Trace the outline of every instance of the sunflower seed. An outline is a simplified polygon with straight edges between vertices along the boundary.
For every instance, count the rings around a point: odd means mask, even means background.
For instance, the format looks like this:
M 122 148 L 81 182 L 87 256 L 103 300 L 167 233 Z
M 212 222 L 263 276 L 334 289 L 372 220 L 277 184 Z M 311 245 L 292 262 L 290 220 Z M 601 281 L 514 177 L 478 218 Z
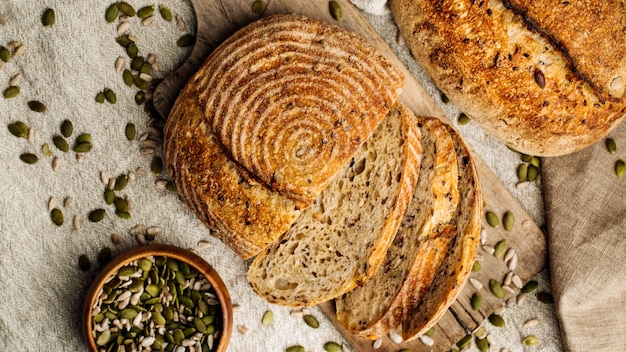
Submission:
M 427 346 L 432 346 L 434 345 L 434 341 L 432 337 L 425 335 L 421 335 L 419 338 L 422 343 Z
M 77 215 L 76 214 L 73 218 L 73 226 L 74 230 L 80 230 L 82 227 L 81 220 L 80 222 L 80 217 Z
M 115 66 L 116 72 L 121 73 L 123 70 L 126 63 L 126 61 L 124 57 L 121 56 L 117 58 L 115 62 Z
M 55 24 L 56 18 L 54 10 L 50 8 L 49 8 L 44 11 L 41 21 L 45 28 L 46 27 L 51 27 Z
M 133 35 L 128 35 L 128 39 L 132 42 L 135 43 L 139 42 L 139 38 L 137 36 Z
M 154 148 L 144 147 L 142 148 L 140 148 L 140 155 L 151 155 L 155 153 L 155 149 Z
M 1 13 L 0 16 L 0 25 L 5 26 L 9 23 L 8 22 L 6 18 L 7 17 L 4 17 Z
M 146 238 L 144 234 L 140 234 L 136 236 L 135 237 L 135 238 L 138 244 L 143 245 L 145 245 L 147 243 Z
M 13 59 L 16 59 L 20 57 L 25 52 L 26 46 L 27 45 L 21 44 L 20 45 L 16 47 L 13 53 Z
M 117 34 L 120 35 L 124 34 L 125 33 L 129 30 L 131 26 L 129 22 L 121 22 L 119 26 L 117 28 Z
M 152 64 L 151 65 L 150 67 L 152 71 L 156 72 L 160 72 L 160 65 L 156 62 Z
M 517 275 L 515 275 L 517 274 L 513 275 L 512 280 L 511 280 L 514 286 L 521 289 L 523 286 L 521 278 Z
M 48 203 L 48 210 L 51 211 L 57 206 L 57 199 L 54 197 L 50 197 Z
M 531 182 L 525 181 L 521 181 L 523 182 L 518 182 L 516 185 L 516 189 L 521 190 L 527 188 L 530 183 Z
M 494 310 L 494 314 L 498 315 L 502 315 L 505 312 L 506 308 L 503 304 L 502 306 L 498 307 Z
M 21 81 L 22 77 L 23 77 L 22 73 L 19 73 L 15 75 L 10 79 L 9 84 L 11 86 L 18 86 Z
M 513 272 L 508 272 L 504 279 L 502 284 L 505 285 L 510 285 L 512 280 Z
M 469 278 L 469 281 L 472 286 L 476 289 L 479 290 L 483 288 L 483 284 L 477 279 L 475 278 Z
M 146 73 L 140 73 L 138 77 L 144 81 L 149 82 L 153 80 L 152 76 Z
M 382 346 L 383 340 L 382 338 L 380 338 L 376 339 L 373 343 L 372 346 L 374 349 L 378 349 Z
M 180 15 L 176 15 L 176 21 L 178 30 L 183 32 L 186 30 L 186 26 L 184 20 Z
M 142 20 L 142 25 L 145 26 L 150 26 L 154 21 L 154 16 L 149 16 Z
M 523 325 L 524 328 L 531 328 L 536 326 L 539 324 L 539 320 L 535 318 L 534 318 L 526 321 Z
M 58 157 L 54 157 L 52 161 L 51 167 L 52 165 L 52 170 L 56 172 L 60 167 L 62 163 L 62 159 Z
M 509 248 L 506 252 L 504 256 L 504 261 L 507 262 L 514 256 L 515 252 L 516 251 L 512 248 Z
M 516 253 L 515 253 L 511 259 L 508 263 L 507 268 L 512 271 L 516 269 L 518 261 L 518 257 Z
M 27 141 L 32 144 L 34 143 L 35 135 L 35 130 L 31 128 L 28 132 Z
M 107 174 L 103 171 L 101 171 L 100 174 L 100 179 L 102 183 L 106 186 L 108 185 L 110 179 Z
M 493 247 L 485 245 L 484 245 L 480 248 L 482 248 L 484 252 L 490 255 L 492 255 L 495 251 L 495 249 Z
M 486 229 L 481 227 L 480 238 L 481 245 L 484 245 L 487 241 L 488 234 Z
M 237 326 L 237 330 L 240 334 L 244 335 L 248 332 L 248 328 L 243 325 L 239 325 Z

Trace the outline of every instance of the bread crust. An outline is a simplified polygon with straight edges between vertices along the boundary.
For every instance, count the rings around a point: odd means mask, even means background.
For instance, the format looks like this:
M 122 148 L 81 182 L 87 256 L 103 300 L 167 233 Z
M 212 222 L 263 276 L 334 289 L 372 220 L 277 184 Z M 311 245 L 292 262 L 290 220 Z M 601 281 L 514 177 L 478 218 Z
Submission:
M 295 201 L 300 208 L 307 207 L 364 142 L 388 112 L 404 84 L 404 77 L 398 69 L 362 38 L 337 26 L 314 19 L 293 15 L 274 15 L 251 23 L 227 39 L 210 55 L 192 80 L 197 89 L 199 101 L 214 133 L 235 160 L 272 189 Z
M 604 93 L 609 78 L 616 74 L 609 66 L 604 74 L 593 65 L 576 67 L 576 62 L 587 60 L 583 58 L 570 60 L 562 48 L 569 48 L 567 40 L 574 36 L 567 27 L 552 26 L 552 36 L 560 38 L 560 46 L 553 45 L 541 31 L 543 23 L 533 23 L 533 31 L 529 30 L 523 16 L 507 8 L 500 0 L 486 1 L 458 0 L 443 2 L 431 0 L 390 0 L 390 6 L 396 22 L 413 54 L 441 90 L 460 108 L 490 133 L 521 152 L 541 156 L 556 156 L 580 150 L 598 141 L 620 122 L 626 114 L 626 98 L 607 99 Z M 612 61 L 623 70 L 623 56 Z M 613 43 L 622 50 L 625 45 L 622 32 L 621 42 Z M 586 76 L 595 77 L 598 82 L 584 80 Z M 605 28 L 604 22 L 600 21 L 592 25 Z M 596 38 L 589 38 L 589 45 L 596 45 Z M 577 26 L 582 19 L 577 19 L 569 26 Z M 620 84 L 610 82 L 616 92 Z M 569 55 L 573 56 L 577 51 L 570 48 Z M 586 51 L 586 46 L 580 46 L 580 51 Z M 615 30 L 608 29 L 600 32 L 607 33 Z M 601 53 L 601 58 L 612 59 Z M 587 74 L 587 69 L 596 71 Z

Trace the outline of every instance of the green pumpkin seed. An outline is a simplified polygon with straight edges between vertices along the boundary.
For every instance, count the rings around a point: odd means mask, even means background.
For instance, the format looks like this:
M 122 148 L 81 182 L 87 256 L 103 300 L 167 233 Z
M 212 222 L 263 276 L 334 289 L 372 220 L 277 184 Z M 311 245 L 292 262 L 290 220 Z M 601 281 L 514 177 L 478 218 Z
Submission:
M 430 337 L 433 337 L 435 333 L 435 327 L 432 327 L 423 334 Z
M 55 225 L 60 226 L 64 223 L 64 216 L 61 210 L 57 208 L 53 208 L 50 213 L 50 217 L 52 221 Z
M 125 199 L 120 197 L 115 197 L 114 200 L 114 204 L 116 209 L 122 211 L 127 212 L 128 210 L 128 205 Z
M 155 9 L 153 5 L 149 6 L 146 6 L 142 8 L 137 11 L 137 16 L 142 19 L 144 19 L 153 15 Z
M 489 287 L 491 292 L 495 297 L 499 298 L 503 298 L 504 296 L 504 291 L 501 285 L 498 281 L 491 279 L 490 279 L 489 283 Z
M 11 58 L 11 54 L 8 48 L 4 47 L 5 46 L 0 46 L 0 59 L 6 63 L 8 63 L 9 62 Z
M 173 192 L 177 192 L 177 191 L 176 187 L 172 181 L 168 181 L 166 184 L 165 188 L 169 191 Z
M 56 20 L 56 16 L 54 10 L 50 8 L 49 8 L 44 11 L 44 12 L 42 16 L 42 24 L 46 27 L 50 27 L 54 25 Z
M 145 101 L 145 92 L 140 90 L 135 95 L 135 101 L 137 105 L 140 105 L 144 103 Z
M 35 155 L 31 153 L 24 153 L 20 155 L 20 158 L 24 163 L 29 164 L 34 164 L 38 162 L 38 157 Z
M 150 260 L 143 258 L 141 259 L 140 259 L 138 263 L 138 267 L 144 272 L 145 272 L 149 271 L 152 267 L 152 263 Z
M 303 316 L 303 319 L 308 326 L 315 329 L 319 328 L 319 321 L 312 315 L 308 314 Z
M 496 314 L 491 314 L 488 318 L 491 324 L 497 327 L 503 327 L 505 326 L 505 322 L 503 318 L 500 316 Z
M 116 97 L 115 92 L 108 88 L 105 88 L 103 92 L 104 92 L 104 96 L 107 101 L 112 104 L 115 104 L 116 102 Z
M 489 343 L 486 338 L 476 338 L 475 341 L 476 346 L 480 352 L 488 352 L 489 350 Z
M 118 270 L 118 276 L 125 277 L 130 276 L 136 273 L 137 271 L 136 267 L 130 265 L 126 265 Z
M 88 142 L 83 142 L 75 145 L 73 149 L 76 153 L 85 153 L 90 151 L 93 147 L 92 143 Z
M 138 48 L 134 43 L 130 43 L 126 48 L 127 53 L 130 58 L 133 59 L 137 57 L 138 53 Z
M 262 320 L 262 325 L 267 326 L 269 326 L 273 324 L 274 320 L 274 316 L 272 311 L 271 310 L 267 310 L 263 315 Z
M 83 271 L 88 271 L 91 265 L 89 258 L 85 255 L 84 254 L 79 256 L 78 261 L 79 268 Z
M 535 346 L 539 343 L 539 339 L 535 336 L 534 335 L 530 335 L 528 336 L 522 340 L 522 343 L 526 346 L 530 347 Z
M 147 88 L 147 82 L 140 78 L 139 75 L 135 75 L 134 77 L 133 75 L 133 82 L 138 89 L 142 90 L 146 90 Z M 146 105 L 147 107 L 147 104 Z
M 515 219 L 514 214 L 510 211 L 506 211 L 503 216 L 503 225 L 505 230 L 507 231 L 511 231 L 513 228 L 515 223 Z
M 189 34 L 186 34 L 182 36 L 177 40 L 177 46 L 180 47 L 188 47 L 194 45 L 196 39 L 193 35 Z
M 75 142 L 76 144 L 85 143 L 92 143 L 92 139 L 90 134 L 88 133 L 83 133 L 76 138 Z
M 161 174 L 163 171 L 163 162 L 161 158 L 157 156 L 156 156 L 152 159 L 151 166 L 151 170 L 153 174 Z
M 60 135 L 54 135 L 52 141 L 53 139 L 53 143 L 60 151 L 64 152 L 64 153 L 69 151 L 69 146 L 66 140 Z
M 114 187 L 114 190 L 119 191 L 123 190 L 126 187 L 128 183 L 128 177 L 125 175 L 121 175 L 116 178 L 116 179 Z
M 531 280 L 522 287 L 520 291 L 527 294 L 532 292 L 537 289 L 538 285 L 538 282 L 534 280 Z
M 138 311 L 132 308 L 126 308 L 120 311 L 120 317 L 123 319 L 133 319 L 138 313 Z
M 97 258 L 98 262 L 102 265 L 106 264 L 111 260 L 112 256 L 112 252 L 110 247 L 103 247 L 99 252 Z
M 129 69 L 125 69 L 122 74 L 123 80 L 123 81 L 127 86 L 131 87 L 133 83 L 133 77 L 132 73 Z
M 98 103 L 104 103 L 105 97 L 104 98 L 104 93 L 102 92 L 100 92 L 96 95 L 95 100 Z
M 554 299 L 553 297 L 550 293 L 546 292 L 538 292 L 537 295 L 537 299 L 541 302 L 547 304 L 552 304 L 554 303 Z
M 458 119 L 458 124 L 461 125 L 465 125 L 472 121 L 471 120 L 465 113 L 461 113 Z
M 498 216 L 494 213 L 490 211 L 486 212 L 486 218 L 487 222 L 490 226 L 494 228 L 498 226 L 499 224 L 499 220 Z
M 461 348 L 461 349 L 466 347 L 471 341 L 472 339 L 472 335 L 469 334 L 464 337 L 457 343 L 457 347 Z
M 60 127 L 60 130 L 63 136 L 67 138 L 68 137 L 70 137 L 73 132 L 73 125 L 71 121 L 66 119 L 66 120 L 63 121 Z
M 119 14 L 119 10 L 118 5 L 117 3 L 113 3 L 106 9 L 105 14 L 105 21 L 108 23 L 113 23 L 117 18 Z
M 141 73 L 149 74 L 151 71 L 151 66 L 148 62 L 144 62 L 140 68 L 139 71 Z
M 104 199 L 106 204 L 109 205 L 113 204 L 115 196 L 114 190 L 106 188 L 104 192 Z
M 29 128 L 24 122 L 20 121 L 15 121 L 17 122 L 12 123 L 7 126 L 10 133 L 19 138 L 27 138 L 29 132 Z
M 480 262 L 479 261 L 475 261 L 472 267 L 472 272 L 480 272 L 482 268 L 482 266 Z
M 526 154 L 521 154 L 521 156 L 520 156 L 522 161 L 530 163 L 532 161 L 533 157 L 533 156 Z
M 116 42 L 121 46 L 125 48 L 134 42 L 129 39 L 128 35 L 123 35 L 116 38 Z
M 295 346 L 291 346 L 286 349 L 286 352 L 304 352 L 306 351 L 304 347 L 300 345 L 293 345 Z
M 118 5 L 119 10 L 125 15 L 131 17 L 135 16 L 136 14 L 136 12 L 134 8 L 126 2 L 119 2 Z
M 172 13 L 169 8 L 164 5 L 160 5 L 159 7 L 159 11 L 162 18 L 166 21 L 171 22 L 173 18 Z
M 623 160 L 619 159 L 621 160 L 617 160 L 615 164 L 615 173 L 618 177 L 622 177 L 624 174 L 626 170 L 626 164 Z
M 531 161 L 530 163 L 535 166 L 535 167 L 539 169 L 541 165 L 541 159 L 539 157 L 533 156 Z
M 42 154 L 48 157 L 52 156 L 52 151 L 48 143 L 44 143 L 41 148 Z
M 343 12 L 341 7 L 337 1 L 330 1 L 329 4 L 329 11 L 331 15 L 334 19 L 338 21 L 342 21 L 343 17 Z
M 478 310 L 481 308 L 482 304 L 482 297 L 480 293 L 477 292 L 473 294 L 471 298 L 471 306 L 474 310 Z
M 606 148 L 609 152 L 611 154 L 615 154 L 617 150 L 616 142 L 611 138 L 607 138 L 605 142 Z
M 443 104 L 447 104 L 449 103 L 449 99 L 446 94 L 445 95 L 442 91 L 440 94 L 440 97 Z
M 495 246 L 494 247 L 494 251 L 493 255 L 497 258 L 502 258 L 508 248 L 507 242 L 506 240 L 502 240 L 498 242 L 497 242 Z
M 96 341 L 96 344 L 99 346 L 104 346 L 108 344 L 111 339 L 111 333 L 108 329 L 101 332 Z
M 528 165 L 523 163 L 519 165 L 517 169 L 517 175 L 519 180 L 521 181 L 525 181 L 527 179 L 528 171 Z
M 253 3 L 252 8 L 253 13 L 258 14 L 262 14 L 264 11 L 265 13 L 266 5 L 266 1 L 264 0 L 257 0 Z
M 131 214 L 127 211 L 123 211 L 118 209 L 115 210 L 115 215 L 119 217 L 119 218 L 126 219 L 126 220 L 131 218 Z
M 94 210 L 93 210 L 89 213 L 88 217 L 89 221 L 94 222 L 98 222 L 104 219 L 106 212 L 104 209 L 99 208 Z
M 138 71 L 140 70 L 145 61 L 144 57 L 142 56 L 135 56 L 131 61 L 130 66 L 131 70 Z
M 130 141 L 134 140 L 134 139 L 136 135 L 136 128 L 134 124 L 132 123 L 127 123 L 126 127 L 125 128 L 125 135 L 127 140 Z
M 10 86 L 4 90 L 3 94 L 4 98 L 11 98 L 15 97 L 20 94 L 21 88 L 18 86 Z
M 527 177 L 528 181 L 532 182 L 536 180 L 536 178 L 539 173 L 539 172 L 538 168 L 534 165 L 533 166 L 532 164 L 528 166 Z
M 340 352 L 342 349 L 341 345 L 335 342 L 331 341 L 327 342 L 326 342 L 323 347 L 326 352 Z

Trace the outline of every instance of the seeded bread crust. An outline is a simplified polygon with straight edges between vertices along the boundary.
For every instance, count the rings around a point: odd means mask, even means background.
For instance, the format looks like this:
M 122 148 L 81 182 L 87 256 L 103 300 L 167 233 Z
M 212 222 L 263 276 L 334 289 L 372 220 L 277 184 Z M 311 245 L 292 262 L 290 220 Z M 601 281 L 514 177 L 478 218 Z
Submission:
M 248 280 L 257 294 L 271 303 L 294 307 L 312 306 L 339 296 L 359 285 L 363 285 L 381 266 L 413 193 L 418 175 L 421 150 L 420 143 L 420 134 L 414 114 L 397 102 L 388 115 L 352 159 L 320 194 L 312 206 L 306 209 L 289 230 L 280 240 L 257 256 L 248 271 Z
M 409 206 L 392 244 L 387 253 L 384 265 L 364 286 L 355 288 L 336 300 L 337 319 L 348 329 L 361 337 L 373 339 L 383 336 L 401 324 L 407 317 L 407 307 L 428 289 L 442 261 L 453 233 L 453 226 L 449 224 L 456 212 L 459 199 L 457 159 L 453 141 L 447 128 L 440 120 L 433 118 L 418 118 L 422 139 L 422 158 L 418 183 Z
M 447 126 L 454 143 L 459 173 L 458 187 L 459 193 L 459 203 L 452 222 L 453 226 L 447 252 L 444 257 L 434 279 L 426 291 L 414 301 L 409 300 L 407 308 L 407 317 L 402 324 L 402 336 L 404 340 L 408 341 L 420 336 L 433 326 L 445 313 L 458 296 L 469 276 L 475 258 L 480 236 L 482 213 L 482 192 L 475 165 L 470 152 L 462 138 L 451 126 Z
M 557 2 L 546 0 L 522 7 L 527 1 L 509 1 L 526 11 L 520 14 L 506 7 L 501 0 L 486 1 L 456 0 L 443 2 L 432 0 L 390 0 L 390 7 L 400 30 L 413 54 L 441 90 L 460 108 L 490 133 L 521 152 L 542 156 L 554 156 L 574 152 L 589 146 L 603 137 L 621 121 L 626 114 L 626 99 L 624 95 L 624 55 L 610 55 L 625 51 L 624 28 L 624 3 L 581 1 L 569 11 L 561 5 L 548 5 Z M 609 52 L 595 51 L 597 41 L 610 41 Z M 564 15 L 547 20 L 536 13 L 544 11 L 548 18 L 560 10 Z M 613 7 L 607 21 L 593 19 Z M 585 37 L 584 33 L 606 33 L 609 37 Z M 557 39 L 558 46 L 548 40 L 551 36 Z M 527 23 L 533 23 L 530 31 Z M 558 23 L 568 21 L 568 25 Z
M 317 20 L 295 15 L 274 15 L 256 21 L 241 29 L 221 44 L 208 58 L 191 81 L 197 91 L 204 115 L 216 136 L 235 160 L 272 189 L 295 201 L 300 209 L 309 206 L 335 175 L 355 153 L 389 111 L 404 84 L 404 75 L 364 39 L 337 26 Z

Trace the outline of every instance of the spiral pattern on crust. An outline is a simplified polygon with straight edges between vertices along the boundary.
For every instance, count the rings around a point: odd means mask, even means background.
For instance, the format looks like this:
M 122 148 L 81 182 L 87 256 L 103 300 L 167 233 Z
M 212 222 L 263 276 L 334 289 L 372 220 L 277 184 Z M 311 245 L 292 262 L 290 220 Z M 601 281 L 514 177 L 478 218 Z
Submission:
M 194 78 L 208 123 L 220 141 L 236 161 L 258 177 L 270 187 L 303 206 L 308 206 L 368 137 L 387 113 L 396 99 L 404 79 L 397 69 L 361 38 L 338 27 L 320 21 L 293 15 L 277 15 L 254 22 L 233 35 L 214 51 Z

